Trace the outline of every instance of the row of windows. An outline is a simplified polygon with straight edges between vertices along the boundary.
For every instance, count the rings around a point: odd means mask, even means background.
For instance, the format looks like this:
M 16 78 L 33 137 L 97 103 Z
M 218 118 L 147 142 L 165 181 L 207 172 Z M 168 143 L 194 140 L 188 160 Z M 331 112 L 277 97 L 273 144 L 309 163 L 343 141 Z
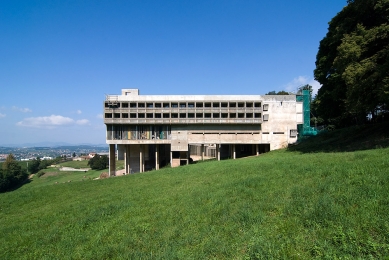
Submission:
M 151 119 L 156 118 L 167 118 L 165 119 L 174 118 L 227 118 L 225 119 L 232 118 L 261 118 L 261 113 L 105 113 L 105 118 L 142 118 L 147 118 Z
M 252 107 L 261 108 L 261 102 L 122 102 L 112 103 L 106 102 L 105 105 L 106 108 L 164 108 L 198 108 L 209 107 L 220 108 L 218 107 L 227 108 L 229 107 L 234 108 L 236 107 L 241 108 L 254 108 Z

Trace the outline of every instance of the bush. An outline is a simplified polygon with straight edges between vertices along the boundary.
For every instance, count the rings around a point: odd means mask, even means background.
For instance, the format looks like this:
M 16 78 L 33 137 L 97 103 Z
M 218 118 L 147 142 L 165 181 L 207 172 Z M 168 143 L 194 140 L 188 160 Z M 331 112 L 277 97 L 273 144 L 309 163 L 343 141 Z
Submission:
M 36 176 L 39 177 L 43 176 L 45 173 L 46 172 L 41 171 L 37 173 Z

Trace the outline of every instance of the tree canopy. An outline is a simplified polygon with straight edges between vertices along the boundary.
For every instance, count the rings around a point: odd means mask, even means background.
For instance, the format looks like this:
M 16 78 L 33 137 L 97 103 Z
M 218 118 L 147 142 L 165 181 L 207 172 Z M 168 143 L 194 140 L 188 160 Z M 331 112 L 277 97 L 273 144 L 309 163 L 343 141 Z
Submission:
M 0 170 L 0 192 L 3 192 L 8 190 L 20 184 L 26 180 L 27 176 L 27 171 L 21 167 L 15 159 L 15 157 L 11 154 L 9 154 L 6 160 L 3 164 Z
M 349 124 L 353 121 L 365 119 L 367 115 L 375 116 L 386 111 L 389 99 L 389 0 L 349 0 L 347 5 L 329 22 L 328 32 L 320 43 L 316 59 L 315 79 L 322 84 L 315 101 L 315 105 L 318 113 L 326 122 L 341 125 Z
M 90 169 L 98 170 L 102 170 L 107 168 L 109 163 L 109 160 L 107 156 L 105 155 L 99 156 L 101 155 L 96 154 L 94 157 L 89 160 L 88 165 L 92 168 Z

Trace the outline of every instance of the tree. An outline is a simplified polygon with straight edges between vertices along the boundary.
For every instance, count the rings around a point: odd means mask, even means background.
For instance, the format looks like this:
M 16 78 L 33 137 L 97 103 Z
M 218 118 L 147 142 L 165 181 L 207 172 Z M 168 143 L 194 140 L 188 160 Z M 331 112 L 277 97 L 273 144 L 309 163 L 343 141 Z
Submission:
M 9 189 L 22 183 L 27 177 L 27 171 L 20 166 L 11 153 L 7 158 L 3 165 L 2 169 L 0 171 L 0 192 L 3 192 L 9 190 Z
M 273 91 L 271 91 L 264 95 L 289 95 L 289 93 L 285 91 L 281 90 L 283 91 L 277 91 L 279 92 Z
M 29 165 L 28 169 L 30 173 L 34 174 L 38 172 L 40 169 L 40 165 L 41 161 L 39 157 L 35 158 L 37 159 L 33 159 Z
M 93 169 L 98 170 L 102 170 L 107 168 L 109 163 L 108 157 L 105 155 L 101 156 L 97 154 L 94 157 L 89 160 L 88 165 Z
M 389 68 L 389 0 L 349 0 L 347 6 L 330 21 L 327 34 L 320 43 L 319 49 L 316 59 L 315 79 L 322 84 L 315 101 L 315 105 L 318 113 L 327 123 L 333 123 L 337 125 L 346 125 L 364 120 L 369 113 L 374 117 L 380 111 L 386 110 L 389 102 L 389 76 L 387 72 Z
M 74 151 L 72 157 L 76 157 L 76 153 Z

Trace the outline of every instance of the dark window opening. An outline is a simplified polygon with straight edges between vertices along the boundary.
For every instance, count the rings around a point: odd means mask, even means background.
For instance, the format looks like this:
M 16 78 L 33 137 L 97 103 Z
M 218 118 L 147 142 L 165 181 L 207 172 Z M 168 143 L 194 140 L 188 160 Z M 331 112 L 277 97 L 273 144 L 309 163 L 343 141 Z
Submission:
M 213 113 L 213 118 L 220 118 L 220 114 L 218 113 Z
M 196 118 L 203 118 L 203 113 L 196 113 Z
M 138 118 L 145 118 L 145 114 L 143 113 L 139 113 L 138 116 Z
M 126 102 L 127 103 L 122 103 L 122 108 L 128 108 L 128 103 Z

